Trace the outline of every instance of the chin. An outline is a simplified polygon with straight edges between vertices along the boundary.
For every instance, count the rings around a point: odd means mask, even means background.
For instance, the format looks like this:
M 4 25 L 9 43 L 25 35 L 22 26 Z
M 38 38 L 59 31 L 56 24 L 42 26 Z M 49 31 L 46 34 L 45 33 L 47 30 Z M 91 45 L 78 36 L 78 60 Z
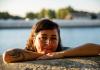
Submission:
M 45 54 L 51 53 L 55 51 L 52 49 L 43 49 L 43 51 L 42 49 L 40 53 Z
M 54 51 L 47 51 L 44 53 L 49 54 L 47 53 L 52 53 Z
M 46 54 L 54 52 L 50 50 L 45 50 L 41 53 Z

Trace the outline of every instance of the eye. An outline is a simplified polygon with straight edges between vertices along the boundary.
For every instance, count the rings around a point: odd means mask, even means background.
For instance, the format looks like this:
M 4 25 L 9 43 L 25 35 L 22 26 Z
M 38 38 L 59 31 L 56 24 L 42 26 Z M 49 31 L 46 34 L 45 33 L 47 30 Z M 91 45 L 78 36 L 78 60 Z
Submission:
M 41 39 L 45 41 L 46 39 L 47 41 L 47 37 L 41 37 Z
M 57 38 L 51 38 L 51 40 L 57 40 Z

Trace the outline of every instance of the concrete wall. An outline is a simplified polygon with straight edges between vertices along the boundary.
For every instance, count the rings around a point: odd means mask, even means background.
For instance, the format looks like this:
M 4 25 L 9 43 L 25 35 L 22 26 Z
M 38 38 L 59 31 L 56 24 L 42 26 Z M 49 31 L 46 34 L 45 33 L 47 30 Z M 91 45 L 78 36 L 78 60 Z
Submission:
M 82 57 L 68 58 L 60 59 L 48 60 L 44 60 L 30 61 L 24 62 L 14 63 L 4 64 L 2 60 L 2 58 L 0 58 L 0 70 L 100 70 L 100 56 L 95 56 L 97 57 Z

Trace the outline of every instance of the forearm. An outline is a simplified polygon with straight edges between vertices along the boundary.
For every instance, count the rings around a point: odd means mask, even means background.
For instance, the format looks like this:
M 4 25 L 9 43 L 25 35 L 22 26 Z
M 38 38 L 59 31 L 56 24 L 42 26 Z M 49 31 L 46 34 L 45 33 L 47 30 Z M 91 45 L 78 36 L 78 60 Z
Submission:
M 13 49 L 8 51 L 7 51 L 3 54 L 3 58 L 4 62 L 10 63 L 13 62 L 25 61 L 30 60 L 34 60 L 39 57 L 43 55 L 36 52 L 29 51 L 21 49 Z
M 94 44 L 84 44 L 86 45 L 82 45 L 82 46 L 71 49 L 64 51 L 64 55 L 65 57 L 74 56 L 89 56 L 100 55 L 100 45 Z

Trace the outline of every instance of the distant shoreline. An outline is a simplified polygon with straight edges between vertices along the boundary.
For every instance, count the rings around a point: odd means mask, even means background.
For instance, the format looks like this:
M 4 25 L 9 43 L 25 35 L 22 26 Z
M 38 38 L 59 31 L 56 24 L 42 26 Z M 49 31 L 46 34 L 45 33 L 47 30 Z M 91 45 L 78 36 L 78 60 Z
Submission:
M 60 26 L 60 28 L 100 28 L 100 26 L 99 25 L 96 25 L 92 26 Z M 0 27 L 0 29 L 31 29 L 33 27 Z
M 31 29 L 31 27 L 0 27 L 0 29 Z
M 100 20 L 82 20 L 78 19 L 76 20 L 52 20 L 55 22 L 62 28 L 62 27 L 67 28 L 71 28 L 84 27 L 100 27 Z M 0 29 L 17 29 L 22 28 L 20 29 L 28 28 L 32 28 L 33 25 L 37 23 L 38 20 L 31 20 L 27 21 L 23 20 L 0 20 Z

